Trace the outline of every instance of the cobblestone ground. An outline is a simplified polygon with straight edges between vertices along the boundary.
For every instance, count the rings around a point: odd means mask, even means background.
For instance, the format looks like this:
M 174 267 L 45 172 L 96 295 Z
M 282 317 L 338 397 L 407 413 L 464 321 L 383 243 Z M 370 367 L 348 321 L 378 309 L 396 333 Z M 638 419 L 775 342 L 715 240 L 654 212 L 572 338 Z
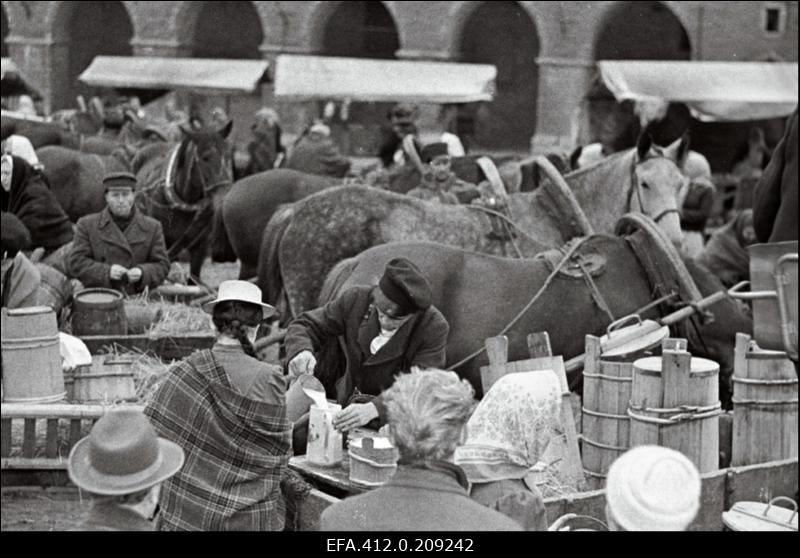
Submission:
M 20 489 L 3 487 L 2 492 L 2 514 L 1 531 L 64 531 L 77 527 L 88 512 L 92 501 L 85 497 L 81 498 L 77 489 L 71 488 L 48 489 L 34 488 L 26 488 Z

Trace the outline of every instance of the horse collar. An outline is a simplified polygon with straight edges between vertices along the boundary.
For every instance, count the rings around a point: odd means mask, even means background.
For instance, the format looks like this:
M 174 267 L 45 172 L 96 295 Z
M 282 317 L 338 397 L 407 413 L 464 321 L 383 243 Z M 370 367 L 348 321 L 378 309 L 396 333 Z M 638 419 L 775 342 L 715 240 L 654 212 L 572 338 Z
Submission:
M 171 154 L 166 168 L 166 172 L 164 182 L 164 195 L 170 207 L 185 212 L 196 212 L 203 207 L 203 203 L 190 204 L 180 199 L 175 190 L 175 179 L 177 160 L 182 144 L 179 143 L 175 148 Z

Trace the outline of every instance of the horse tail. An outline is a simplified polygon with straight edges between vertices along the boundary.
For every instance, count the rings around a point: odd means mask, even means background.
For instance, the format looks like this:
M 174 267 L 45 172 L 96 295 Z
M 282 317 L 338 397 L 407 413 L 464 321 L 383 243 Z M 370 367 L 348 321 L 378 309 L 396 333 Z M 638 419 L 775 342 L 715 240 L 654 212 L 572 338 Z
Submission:
M 266 302 L 274 305 L 278 303 L 283 289 L 283 281 L 280 268 L 279 251 L 280 243 L 288 227 L 291 223 L 295 211 L 292 204 L 284 204 L 279 206 L 264 229 L 258 261 L 258 277 L 257 284 L 261 289 Z
M 223 203 L 215 202 L 214 207 L 214 213 L 212 218 L 211 241 L 211 257 L 213 262 L 233 262 L 237 260 L 237 255 L 232 245 L 224 219 Z

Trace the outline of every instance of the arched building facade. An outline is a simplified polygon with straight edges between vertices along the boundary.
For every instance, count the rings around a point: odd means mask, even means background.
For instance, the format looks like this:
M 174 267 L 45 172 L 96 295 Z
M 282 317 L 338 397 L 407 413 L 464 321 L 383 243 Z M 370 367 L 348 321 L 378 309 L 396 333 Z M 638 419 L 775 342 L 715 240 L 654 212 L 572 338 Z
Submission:
M 569 146 L 576 140 L 580 108 L 593 83 L 595 60 L 606 58 L 667 58 L 709 60 L 798 60 L 798 2 L 668 2 L 540 2 L 410 1 L 196 2 L 190 1 L 124 2 L 3 1 L 3 53 L 10 55 L 43 94 L 50 110 L 74 105 L 74 96 L 79 90 L 72 78 L 96 54 L 131 54 L 141 56 L 198 56 L 272 59 L 278 53 L 304 53 L 423 60 L 486 61 L 498 65 L 498 94 L 495 101 L 473 117 L 477 142 L 491 144 L 500 135 L 512 143 L 495 147 L 519 149 L 531 145 L 536 151 Z

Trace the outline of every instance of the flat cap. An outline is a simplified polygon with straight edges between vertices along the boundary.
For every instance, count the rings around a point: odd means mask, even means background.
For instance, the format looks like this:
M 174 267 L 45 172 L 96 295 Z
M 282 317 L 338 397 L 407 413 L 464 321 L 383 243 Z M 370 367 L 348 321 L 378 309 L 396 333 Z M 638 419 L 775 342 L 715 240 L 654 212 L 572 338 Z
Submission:
M 104 176 L 103 183 L 105 190 L 112 188 L 130 188 L 135 189 L 137 181 L 136 176 L 128 172 L 113 172 Z
M 416 266 L 406 258 L 394 258 L 387 264 L 383 275 L 379 282 L 379 286 L 384 295 L 390 300 L 401 307 L 402 311 L 409 312 L 423 311 L 431 306 L 432 295 L 430 286 L 427 280 Z

